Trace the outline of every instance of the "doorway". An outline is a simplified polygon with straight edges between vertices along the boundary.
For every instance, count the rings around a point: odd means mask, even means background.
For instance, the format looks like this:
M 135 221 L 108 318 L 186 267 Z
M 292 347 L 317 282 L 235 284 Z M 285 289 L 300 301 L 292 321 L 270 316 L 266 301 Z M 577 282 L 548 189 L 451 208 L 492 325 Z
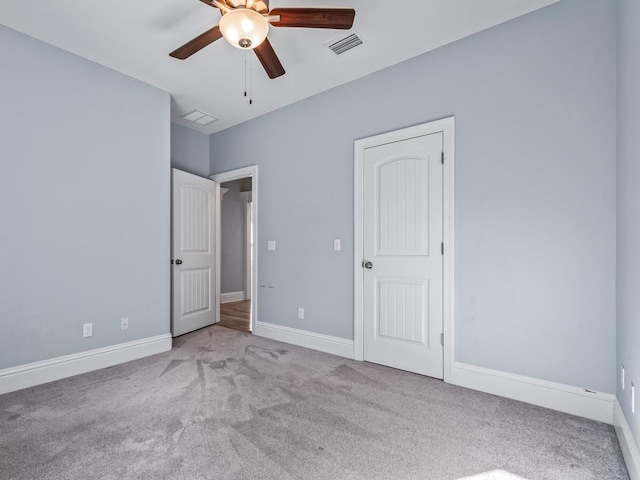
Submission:
M 355 290 L 354 342 L 356 359 L 368 361 L 447 380 L 453 363 L 453 312 L 452 303 L 453 281 L 453 151 L 454 119 L 450 118 L 355 141 L 355 262 L 354 266 Z
M 253 230 L 252 213 L 253 209 L 252 194 L 252 179 L 250 177 L 226 182 L 220 184 L 221 196 L 221 227 L 220 231 L 221 243 L 221 283 L 220 326 L 244 332 L 251 333 L 250 313 L 251 309 L 251 289 Z
M 257 321 L 257 234 L 258 204 L 258 166 L 252 166 L 209 176 L 221 185 L 219 207 L 217 245 L 219 270 L 220 300 L 220 319 L 218 325 L 249 333 L 253 332 Z

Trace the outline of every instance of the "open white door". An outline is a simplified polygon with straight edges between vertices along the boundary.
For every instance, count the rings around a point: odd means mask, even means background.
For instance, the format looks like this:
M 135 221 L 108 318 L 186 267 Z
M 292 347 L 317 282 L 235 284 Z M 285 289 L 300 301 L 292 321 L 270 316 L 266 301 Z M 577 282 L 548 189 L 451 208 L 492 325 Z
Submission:
M 172 227 L 173 231 L 172 254 L 172 335 L 177 336 L 217 323 L 219 306 L 216 297 L 216 206 L 219 194 L 219 185 L 214 181 L 196 176 L 173 168 L 172 183 L 173 194 L 172 211 Z

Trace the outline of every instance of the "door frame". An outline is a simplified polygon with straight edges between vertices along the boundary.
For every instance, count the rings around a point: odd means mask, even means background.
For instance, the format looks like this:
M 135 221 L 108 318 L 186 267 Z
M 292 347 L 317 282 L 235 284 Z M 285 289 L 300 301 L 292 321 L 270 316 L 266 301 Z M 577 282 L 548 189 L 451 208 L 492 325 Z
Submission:
M 244 207 L 245 205 L 245 262 L 246 262 L 244 275 L 245 277 L 245 300 L 251 300 L 253 295 L 253 261 L 251 237 L 253 218 L 253 201 L 251 197 L 250 201 L 246 201 Z
M 254 234 L 253 255 L 253 268 L 251 286 L 251 330 L 254 334 L 257 325 L 258 299 L 257 279 L 258 267 L 258 197 L 258 165 L 250 166 L 210 175 L 209 178 L 221 184 L 226 182 L 248 178 L 252 178 L 253 223 Z M 217 232 L 216 237 L 217 259 L 219 265 L 221 265 L 221 202 L 219 202 L 217 216 Z M 220 297 L 220 267 L 217 270 L 217 293 L 219 299 Z
M 354 359 L 360 361 L 364 361 L 364 319 L 363 315 L 364 295 L 362 268 L 364 235 L 363 228 L 364 210 L 363 199 L 364 187 L 363 183 L 364 163 L 364 154 L 366 149 L 385 144 L 392 143 L 412 138 L 441 132 L 443 136 L 444 164 L 443 171 L 443 240 L 444 244 L 443 267 L 443 327 L 444 337 L 443 380 L 450 384 L 455 357 L 454 292 L 454 156 L 455 116 L 438 120 L 357 140 L 354 143 Z

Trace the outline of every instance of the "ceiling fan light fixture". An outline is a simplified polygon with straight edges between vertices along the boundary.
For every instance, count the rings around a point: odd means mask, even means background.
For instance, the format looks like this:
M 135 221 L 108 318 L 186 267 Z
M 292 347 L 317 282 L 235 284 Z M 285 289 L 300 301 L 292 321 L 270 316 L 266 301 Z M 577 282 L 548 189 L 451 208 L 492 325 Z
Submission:
M 254 10 L 249 8 L 239 7 L 228 12 L 223 15 L 219 23 L 220 30 L 225 40 L 233 46 L 240 49 L 253 49 L 259 46 L 266 39 L 269 29 L 269 23 L 261 14 Z

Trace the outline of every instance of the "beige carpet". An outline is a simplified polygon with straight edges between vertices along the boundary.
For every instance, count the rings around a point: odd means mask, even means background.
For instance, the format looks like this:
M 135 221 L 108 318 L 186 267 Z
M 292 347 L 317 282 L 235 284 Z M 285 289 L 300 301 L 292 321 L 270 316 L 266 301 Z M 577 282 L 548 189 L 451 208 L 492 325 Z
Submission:
M 147 479 L 196 480 L 229 479 L 390 479 L 557 480 L 586 479 L 611 480 L 628 478 L 612 426 L 444 384 L 439 381 L 375 365 L 356 362 L 260 338 L 221 327 L 212 327 L 178 338 L 171 352 L 34 388 L 0 396 L 0 480 L 19 479 Z

